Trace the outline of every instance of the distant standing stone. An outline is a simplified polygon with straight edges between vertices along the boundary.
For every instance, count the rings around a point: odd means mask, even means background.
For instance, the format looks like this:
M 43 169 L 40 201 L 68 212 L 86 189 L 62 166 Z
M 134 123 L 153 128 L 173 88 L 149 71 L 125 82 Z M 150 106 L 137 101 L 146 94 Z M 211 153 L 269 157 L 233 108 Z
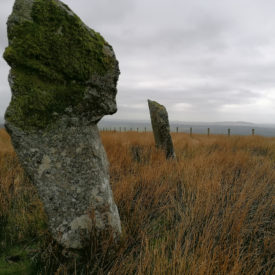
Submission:
M 67 248 L 81 249 L 87 245 L 91 230 L 94 228 L 99 231 L 111 230 L 115 239 L 121 232 L 120 219 L 109 182 L 108 162 L 106 154 L 101 142 L 97 126 L 97 122 L 105 115 L 115 113 L 117 109 L 115 100 L 117 91 L 116 87 L 119 75 L 119 68 L 113 49 L 104 39 L 101 35 L 88 27 L 64 4 L 58 0 L 16 0 L 7 24 L 9 44 L 4 53 L 4 58 L 11 67 L 9 81 L 12 93 L 12 99 L 5 115 L 5 126 L 11 137 L 14 148 L 26 172 L 36 186 L 49 220 L 49 226 L 54 238 L 62 245 Z
M 155 140 L 156 144 L 157 147 L 162 149 L 165 150 L 166 154 L 166 158 L 175 158 L 175 155 L 172 140 L 170 133 L 170 128 L 169 123 L 168 114 L 165 107 L 154 101 L 148 100 L 148 102 L 150 113 L 152 126 Z

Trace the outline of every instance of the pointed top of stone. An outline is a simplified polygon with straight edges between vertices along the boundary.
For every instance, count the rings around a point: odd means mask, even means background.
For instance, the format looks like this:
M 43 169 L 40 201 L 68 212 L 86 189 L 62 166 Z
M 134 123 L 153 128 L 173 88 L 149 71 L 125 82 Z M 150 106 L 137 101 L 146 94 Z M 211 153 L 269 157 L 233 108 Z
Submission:
M 158 108 L 166 111 L 166 107 L 165 109 L 164 105 L 162 105 L 159 103 L 155 101 L 153 101 L 149 99 L 148 100 L 148 105 L 152 107 L 150 108 Z

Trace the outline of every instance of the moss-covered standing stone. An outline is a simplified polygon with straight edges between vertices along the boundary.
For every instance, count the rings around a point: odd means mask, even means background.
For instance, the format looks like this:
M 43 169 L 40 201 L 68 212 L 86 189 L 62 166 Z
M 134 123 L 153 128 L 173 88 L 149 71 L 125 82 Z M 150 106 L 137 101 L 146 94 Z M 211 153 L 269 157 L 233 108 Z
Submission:
M 118 63 L 112 48 L 101 35 L 88 27 L 63 3 L 58 0 L 15 0 L 13 11 L 7 22 L 9 44 L 4 53 L 4 58 L 11 67 L 9 81 L 12 92 L 12 99 L 5 115 L 5 126 L 11 137 L 13 145 L 26 172 L 37 187 L 49 219 L 49 225 L 55 239 L 67 248 L 81 248 L 88 244 L 87 240 L 92 228 L 99 230 L 111 230 L 117 237 L 121 231 L 120 220 L 109 183 L 108 162 L 104 149 L 101 143 L 96 123 L 105 115 L 115 113 L 117 109 L 115 99 L 117 91 L 116 87 L 119 75 Z
M 117 91 L 116 86 L 119 74 L 118 63 L 111 47 L 100 34 L 89 28 L 64 4 L 57 0 L 16 0 L 12 14 L 7 21 L 9 44 L 4 53 L 4 58 L 12 68 L 10 75 L 10 82 L 13 94 L 11 103 L 6 113 L 6 120 L 23 129 L 43 129 L 51 127 L 53 123 L 69 111 L 69 116 L 74 116 L 84 120 L 97 121 L 104 115 L 116 112 L 115 96 Z
M 148 100 L 148 104 L 150 112 L 151 120 L 156 146 L 158 148 L 160 148 L 164 150 L 166 154 L 166 158 L 175 158 L 175 155 L 172 140 L 170 133 L 170 128 L 169 123 L 168 114 L 165 107 L 155 101 Z

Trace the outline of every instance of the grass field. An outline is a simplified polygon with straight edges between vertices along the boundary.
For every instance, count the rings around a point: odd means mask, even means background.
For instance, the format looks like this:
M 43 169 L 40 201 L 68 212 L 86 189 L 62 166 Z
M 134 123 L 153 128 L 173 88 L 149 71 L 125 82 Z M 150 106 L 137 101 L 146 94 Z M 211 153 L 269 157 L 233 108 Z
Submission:
M 40 201 L 33 186 L 24 175 L 13 150 L 8 136 L 4 130 L 0 130 L 0 274 L 181 274 L 274 274 L 275 262 L 274 220 L 275 212 L 274 194 L 275 180 L 275 138 L 226 136 L 211 136 L 195 135 L 191 137 L 184 133 L 173 134 L 173 138 L 177 160 L 166 161 L 163 152 L 155 150 L 152 133 L 125 132 L 127 133 L 101 132 L 102 140 L 109 158 L 110 168 L 111 184 L 122 221 L 123 235 L 119 245 L 113 245 L 108 239 L 99 243 L 95 237 L 91 236 L 91 244 L 75 262 L 69 261 L 62 253 L 62 249 L 53 242 L 47 230 L 47 219 Z

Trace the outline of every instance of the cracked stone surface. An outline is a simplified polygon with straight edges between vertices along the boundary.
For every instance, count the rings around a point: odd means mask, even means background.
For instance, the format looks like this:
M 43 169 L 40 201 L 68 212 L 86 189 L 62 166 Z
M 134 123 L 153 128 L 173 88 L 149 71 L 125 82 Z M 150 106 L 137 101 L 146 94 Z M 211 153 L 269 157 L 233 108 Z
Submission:
M 120 217 L 113 196 L 109 181 L 108 160 L 100 139 L 97 123 L 104 115 L 116 113 L 116 87 L 119 75 L 119 67 L 112 47 L 106 42 L 102 36 L 85 25 L 65 4 L 57 0 L 15 0 L 13 11 L 8 20 L 8 30 L 9 46 L 5 49 L 4 58 L 11 67 L 9 81 L 12 93 L 12 99 L 5 115 L 5 127 L 10 135 L 15 150 L 25 171 L 37 188 L 48 217 L 50 230 L 54 238 L 62 245 L 67 248 L 80 249 L 86 246 L 92 229 L 103 230 L 110 230 L 116 239 L 121 233 Z

